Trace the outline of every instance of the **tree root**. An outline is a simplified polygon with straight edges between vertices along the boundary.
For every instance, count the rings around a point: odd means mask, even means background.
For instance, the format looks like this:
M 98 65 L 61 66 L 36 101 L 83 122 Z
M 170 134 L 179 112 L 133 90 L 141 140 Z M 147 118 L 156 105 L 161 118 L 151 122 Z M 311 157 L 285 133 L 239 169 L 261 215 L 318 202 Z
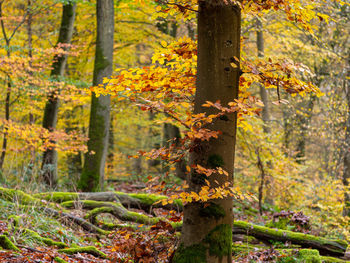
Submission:
M 68 245 L 62 242 L 58 242 L 53 240 L 49 238 L 46 238 L 42 237 L 36 232 L 32 230 L 28 229 L 24 229 L 24 233 L 32 238 L 49 246 L 55 246 L 59 248 L 64 248 L 68 247 Z
M 163 204 L 157 202 L 168 198 L 165 196 L 152 194 L 136 193 L 109 192 L 76 193 L 62 192 L 48 192 L 46 193 L 40 193 L 33 195 L 34 197 L 48 201 L 51 201 L 57 203 L 63 203 L 68 201 L 89 200 L 93 201 L 110 202 L 114 202 L 118 201 L 124 206 L 128 208 L 134 208 L 141 209 L 147 212 L 151 211 L 153 207 L 154 208 L 162 208 L 176 210 L 181 211 L 183 207 L 181 200 L 175 200 L 173 204 L 161 205 Z
M 15 245 L 13 243 L 6 235 L 0 235 L 0 247 L 2 247 L 4 249 L 16 251 L 20 251 L 20 249 Z
M 285 242 L 289 241 L 302 247 L 307 248 L 313 248 L 319 250 L 321 254 L 328 255 L 340 256 L 344 256 L 345 253 L 348 246 L 347 242 L 343 240 L 326 239 L 326 238 L 290 231 L 270 228 L 256 225 L 249 223 L 241 221 L 235 221 L 233 227 L 233 234 L 244 234 L 252 236 L 260 240 L 266 240 L 264 241 L 275 240 Z
M 59 257 L 55 257 L 54 260 L 58 263 L 69 263 L 63 259 Z
M 106 259 L 108 258 L 106 254 L 100 251 L 96 248 L 92 246 L 87 246 L 89 247 L 84 247 L 72 248 L 62 249 L 58 250 L 58 252 L 67 254 L 71 255 L 79 253 L 87 253 L 93 255 L 93 256 L 102 258 Z

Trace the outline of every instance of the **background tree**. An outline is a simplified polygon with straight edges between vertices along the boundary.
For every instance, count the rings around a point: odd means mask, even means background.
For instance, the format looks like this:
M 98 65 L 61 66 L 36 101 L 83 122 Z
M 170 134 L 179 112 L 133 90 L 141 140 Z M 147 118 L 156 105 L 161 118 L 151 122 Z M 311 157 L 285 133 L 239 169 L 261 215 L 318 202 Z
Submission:
M 57 42 L 57 46 L 62 46 L 66 49 L 70 45 L 73 33 L 75 16 L 76 14 L 76 3 L 72 1 L 68 1 L 68 3 L 63 5 L 61 23 L 58 40 Z M 47 149 L 43 154 L 42 167 L 42 176 L 45 183 L 51 187 L 55 187 L 57 184 L 57 153 L 53 146 L 51 149 Z M 56 127 L 59 107 L 59 101 L 58 97 L 59 90 L 55 90 L 49 94 L 45 107 L 44 111 L 43 122 L 43 128 L 53 131 Z M 64 75 L 67 59 L 67 55 L 63 54 L 55 57 L 52 66 L 51 76 L 54 81 L 58 79 Z
M 92 94 L 91 101 L 91 107 L 89 129 L 89 133 L 88 152 L 85 156 L 84 166 L 78 186 L 82 191 L 97 191 L 103 189 L 104 173 L 108 144 L 108 140 L 110 116 L 110 95 L 97 97 L 95 94 Z M 104 78 L 112 75 L 113 65 L 114 23 L 114 0 L 98 0 L 96 7 L 97 29 L 95 59 L 93 81 L 93 86 L 101 85 Z

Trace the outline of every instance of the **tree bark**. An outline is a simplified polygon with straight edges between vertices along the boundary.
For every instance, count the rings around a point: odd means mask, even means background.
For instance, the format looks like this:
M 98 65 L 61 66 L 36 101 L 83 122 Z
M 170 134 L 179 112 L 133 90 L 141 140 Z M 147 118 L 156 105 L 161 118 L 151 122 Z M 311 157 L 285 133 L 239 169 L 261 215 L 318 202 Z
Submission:
M 268 101 L 268 95 L 267 91 L 264 86 L 260 84 L 259 86 L 261 99 L 264 104 L 264 106 L 262 112 L 262 118 L 264 122 L 264 132 L 266 133 L 270 133 L 270 109 Z M 256 33 L 257 41 L 257 51 L 259 59 L 264 57 L 264 46 L 263 29 L 263 25 L 260 19 L 257 19 L 257 29 Z
M 163 146 L 168 147 L 172 144 L 176 145 L 174 146 L 176 147 L 180 147 L 181 145 L 181 134 L 180 129 L 176 126 L 172 124 L 166 123 L 164 123 L 163 128 Z M 176 176 L 183 180 L 186 179 L 186 158 L 182 158 L 175 163 L 175 172 Z M 165 167 L 164 171 L 168 171 L 167 167 Z
M 75 18 L 76 10 L 76 3 L 69 2 L 63 6 L 62 17 L 60 30 L 57 45 L 62 44 L 70 44 L 73 32 L 73 27 Z M 51 187 L 55 187 L 57 183 L 57 151 L 53 148 L 52 149 L 48 149 L 43 153 L 42 168 L 42 177 L 44 181 L 47 185 Z M 52 132 L 56 127 L 59 105 L 59 100 L 57 97 L 59 90 L 50 93 L 48 96 L 44 111 L 43 123 L 43 127 Z M 60 56 L 55 56 L 54 61 L 52 65 L 51 77 L 56 80 L 60 77 L 64 75 L 64 71 L 67 60 L 67 55 L 62 55 Z
M 238 96 L 239 78 L 239 62 L 235 60 L 240 57 L 241 9 L 233 1 L 215 0 L 199 0 L 198 27 L 198 62 L 197 85 L 194 112 L 212 114 L 217 112 L 213 109 L 201 106 L 207 101 L 214 102 L 218 100 L 225 106 L 230 102 L 234 101 Z M 233 201 L 231 197 L 225 197 L 221 199 L 212 200 L 206 203 L 193 202 L 185 205 L 181 242 L 173 258 L 173 262 L 204 262 L 213 263 L 232 262 L 232 229 L 233 215 L 232 211 Z M 193 142 L 190 158 L 192 164 L 197 164 L 209 168 L 221 167 L 228 172 L 228 176 L 217 174 L 208 177 L 193 171 L 189 177 L 189 191 L 198 192 L 205 184 L 203 176 L 210 182 L 211 187 L 223 186 L 226 182 L 233 183 L 234 156 L 236 132 L 236 114 L 227 114 L 224 118 L 220 118 L 206 128 L 213 130 L 219 130 L 223 133 L 216 139 L 211 138 L 209 142 L 199 141 Z M 232 63 L 237 64 L 234 68 Z
M 91 102 L 91 107 L 89 129 L 89 133 L 88 152 L 85 156 L 84 166 L 78 186 L 78 188 L 84 191 L 99 191 L 103 188 L 105 164 L 108 146 L 108 141 L 110 121 L 110 96 L 101 96 L 97 97 L 93 92 Z M 108 77 L 112 74 L 113 66 L 114 23 L 114 0 L 98 0 L 96 8 L 97 16 L 97 34 L 95 58 L 93 82 L 94 87 L 103 83 L 103 78 Z
M 345 81 L 345 88 L 347 104 L 348 108 L 348 112 L 346 124 L 345 144 L 344 157 L 344 169 L 343 173 L 344 195 L 344 204 L 343 215 L 346 216 L 350 216 L 350 196 L 349 192 L 350 174 L 350 51 L 349 53 L 347 71 L 347 75 L 346 73 L 347 78 Z

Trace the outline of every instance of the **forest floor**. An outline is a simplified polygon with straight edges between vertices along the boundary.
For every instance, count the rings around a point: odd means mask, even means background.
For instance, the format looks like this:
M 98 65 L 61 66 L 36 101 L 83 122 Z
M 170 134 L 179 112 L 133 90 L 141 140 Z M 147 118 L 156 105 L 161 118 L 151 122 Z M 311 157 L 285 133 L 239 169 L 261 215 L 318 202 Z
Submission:
M 91 262 L 171 262 L 174 251 L 179 242 L 182 216 L 182 205 L 175 202 L 175 205 L 163 207 L 155 202 L 167 197 L 145 192 L 144 185 L 137 183 L 120 182 L 115 185 L 116 191 L 100 193 L 63 193 L 57 192 L 37 194 L 32 195 L 21 191 L 0 187 L 0 247 L 0 262 L 44 262 L 72 262 L 86 263 Z M 263 215 L 259 215 L 259 210 L 251 204 L 237 203 L 234 208 L 235 220 L 233 231 L 233 262 L 329 262 L 350 262 L 345 260 L 347 247 L 347 242 L 343 240 L 335 240 L 314 236 L 318 233 L 308 227 L 308 218 L 301 213 L 286 211 L 277 213 L 270 208 L 265 208 Z

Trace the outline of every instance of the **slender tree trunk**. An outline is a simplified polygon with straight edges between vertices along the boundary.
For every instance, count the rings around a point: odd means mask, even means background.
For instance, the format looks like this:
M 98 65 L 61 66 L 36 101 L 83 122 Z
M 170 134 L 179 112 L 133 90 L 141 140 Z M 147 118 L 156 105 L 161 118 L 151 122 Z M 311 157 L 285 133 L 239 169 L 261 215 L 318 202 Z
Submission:
M 346 216 L 350 216 L 350 196 L 349 192 L 350 176 L 350 58 L 348 58 L 347 73 L 347 78 L 345 81 L 345 86 L 346 96 L 348 107 L 348 112 L 346 124 L 345 144 L 344 157 L 344 162 L 343 181 L 345 193 L 344 196 L 344 203 L 343 215 Z M 349 54 L 350 56 L 350 51 Z
M 181 133 L 179 128 L 175 125 L 168 123 L 164 123 L 163 126 L 163 146 L 166 147 L 170 147 L 170 144 L 175 144 L 176 147 L 179 147 L 181 144 L 180 139 L 181 141 Z M 176 176 L 182 179 L 186 179 L 186 160 L 187 159 L 183 158 L 182 159 L 178 161 L 175 165 L 175 172 Z M 187 34 L 184 30 L 175 23 L 171 23 L 170 28 L 167 33 L 173 38 L 180 37 L 178 36 L 182 37 Z M 167 172 L 168 171 L 168 167 L 166 165 L 166 161 L 163 161 L 164 167 L 163 172 Z M 173 141 L 171 143 L 171 140 L 175 140 Z M 187 30 L 187 25 L 186 28 Z
M 73 32 L 73 27 L 75 18 L 76 10 L 76 3 L 69 2 L 63 6 L 63 10 L 61 24 L 58 41 L 58 44 L 70 44 Z M 48 149 L 43 153 L 42 168 L 42 176 L 45 183 L 51 187 L 55 187 L 57 183 L 57 152 L 53 147 L 52 149 Z M 43 127 L 52 132 L 56 127 L 59 105 L 59 100 L 57 97 L 59 91 L 55 91 L 50 93 L 47 100 L 44 111 L 43 123 Z M 59 79 L 59 77 L 63 76 L 67 59 L 66 54 L 61 56 L 56 56 L 52 65 L 51 77 L 54 79 Z
M 262 111 L 262 118 L 264 122 L 264 132 L 266 133 L 270 133 L 270 109 L 268 99 L 268 95 L 267 91 L 264 86 L 260 84 L 259 86 L 261 99 L 264 104 L 264 107 Z M 262 23 L 260 19 L 257 19 L 257 29 L 256 33 L 257 41 L 257 49 L 259 59 L 264 57 L 264 42 L 263 31 L 263 27 Z
M 297 120 L 298 124 L 300 127 L 300 133 L 297 138 L 297 142 L 296 149 L 297 153 L 296 156 L 297 160 L 295 160 L 299 163 L 304 163 L 305 159 L 306 149 L 306 144 L 308 127 L 311 121 L 313 107 L 314 108 L 316 97 L 315 95 L 311 95 L 310 99 L 307 102 L 306 106 L 302 107 L 298 107 L 300 108 L 304 108 L 306 112 L 307 113 L 302 113 L 297 115 Z
M 103 189 L 105 164 L 108 146 L 108 141 L 110 121 L 110 96 L 101 96 L 97 97 L 93 92 L 91 102 L 91 107 L 89 129 L 89 133 L 88 152 L 85 156 L 84 166 L 78 186 L 78 188 L 84 191 L 98 191 Z M 103 78 L 111 76 L 113 68 L 113 55 L 114 33 L 114 0 L 97 0 L 96 13 L 97 11 L 97 34 L 95 58 L 93 82 L 93 85 L 96 86 L 103 83 Z
M 262 212 L 263 197 L 265 185 L 268 190 L 266 193 L 266 197 L 265 199 L 266 203 L 273 204 L 274 202 L 272 195 L 273 192 L 271 188 L 271 181 L 265 173 L 264 167 L 262 161 L 258 155 L 258 166 L 261 173 L 261 180 L 259 190 L 259 210 L 261 215 Z M 264 86 L 265 85 L 259 84 L 260 97 L 264 105 L 262 112 L 262 117 L 264 124 L 263 129 L 266 134 L 268 134 L 271 132 L 270 123 L 271 119 L 270 118 L 270 108 L 268 92 Z M 260 19 L 257 19 L 257 28 L 256 35 L 257 51 L 259 59 L 264 57 L 264 42 L 263 29 L 263 25 Z M 272 169 L 272 165 L 271 161 L 267 161 L 267 166 Z
M 218 0 L 199 0 L 198 27 L 198 63 L 197 86 L 195 98 L 195 113 L 205 112 L 209 114 L 216 113 L 214 109 L 201 106 L 207 101 L 214 102 L 218 100 L 224 105 L 235 100 L 238 96 L 239 76 L 239 65 L 232 67 L 232 63 L 238 64 L 235 58 L 240 58 L 241 11 L 238 5 L 234 1 Z M 185 205 L 181 242 L 173 258 L 173 262 L 178 263 L 188 262 L 227 263 L 232 263 L 231 248 L 232 244 L 233 202 L 232 197 L 226 197 L 222 199 L 216 199 L 205 203 L 193 202 Z M 210 168 L 221 167 L 227 171 L 229 176 L 214 174 L 208 177 L 193 171 L 189 177 L 189 191 L 198 192 L 205 183 L 205 179 L 209 180 L 211 187 L 223 186 L 226 182 L 233 183 L 234 155 L 236 136 L 236 114 L 229 114 L 225 118 L 221 118 L 207 127 L 213 130 L 219 130 L 223 133 L 216 139 L 211 138 L 209 142 L 199 141 L 193 142 L 193 150 L 190 155 L 191 163 Z
M 10 109 L 11 89 L 11 80 L 10 76 L 7 76 L 7 84 L 6 82 L 7 88 L 5 102 L 5 120 L 8 121 L 10 120 Z M 10 58 L 11 54 L 10 49 L 10 40 L 11 40 L 8 36 L 6 31 L 3 17 L 2 10 L 3 1 L 1 1 L 0 4 L 0 16 L 1 22 L 0 20 L 3 37 L 5 39 L 6 47 L 7 52 L 6 53 L 8 58 Z M 3 169 L 3 166 L 5 159 L 7 147 L 8 133 L 8 128 L 6 127 L 5 126 L 3 136 L 2 151 L 0 157 L 0 170 L 2 173 Z
M 181 145 L 181 133 L 179 128 L 173 124 L 165 123 L 163 126 L 163 146 L 168 147 L 172 144 L 176 147 L 180 147 Z M 182 179 L 186 179 L 186 162 L 185 158 L 182 158 L 182 159 L 175 163 L 175 172 L 176 176 Z M 168 171 L 167 167 L 165 167 L 164 171 Z

